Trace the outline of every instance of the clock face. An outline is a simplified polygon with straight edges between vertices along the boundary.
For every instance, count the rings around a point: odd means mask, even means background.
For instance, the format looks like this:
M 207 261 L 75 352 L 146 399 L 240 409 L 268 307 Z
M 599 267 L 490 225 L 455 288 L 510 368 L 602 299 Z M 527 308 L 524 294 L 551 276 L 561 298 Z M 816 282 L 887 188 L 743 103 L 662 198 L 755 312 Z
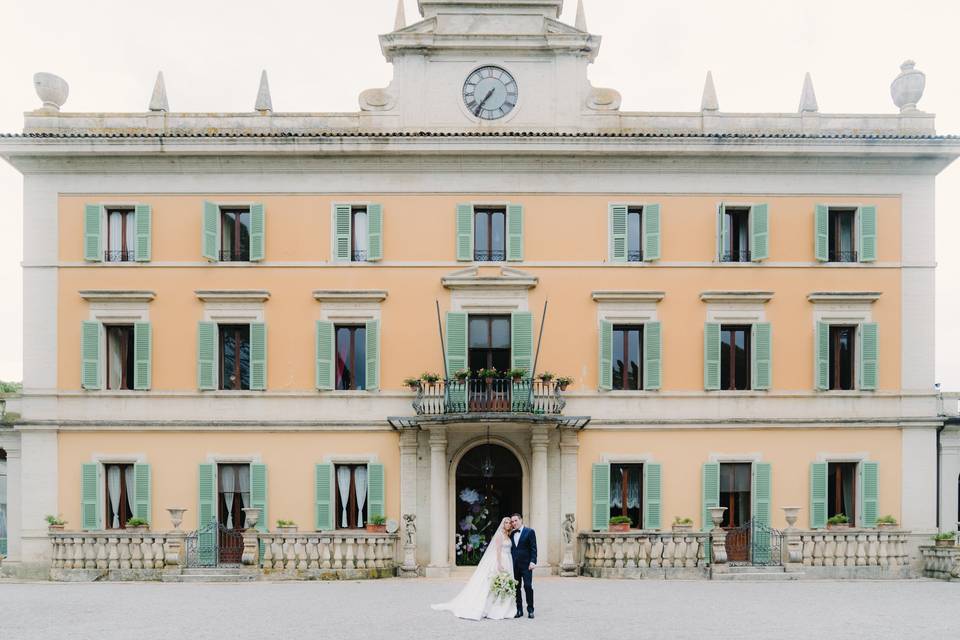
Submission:
M 475 117 L 486 120 L 495 120 L 503 117 L 512 111 L 518 102 L 518 86 L 516 80 L 504 69 L 494 66 L 484 66 L 471 73 L 466 80 L 463 87 L 463 99 L 467 108 Z

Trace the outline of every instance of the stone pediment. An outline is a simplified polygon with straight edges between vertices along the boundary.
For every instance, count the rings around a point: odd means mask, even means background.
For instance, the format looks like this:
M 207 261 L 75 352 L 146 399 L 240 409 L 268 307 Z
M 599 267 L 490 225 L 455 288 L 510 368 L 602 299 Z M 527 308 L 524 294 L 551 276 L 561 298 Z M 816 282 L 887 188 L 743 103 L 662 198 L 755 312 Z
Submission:
M 441 279 L 442 285 L 448 289 L 531 289 L 537 286 L 538 278 L 530 273 L 520 270 L 502 266 L 475 266 L 452 272 Z

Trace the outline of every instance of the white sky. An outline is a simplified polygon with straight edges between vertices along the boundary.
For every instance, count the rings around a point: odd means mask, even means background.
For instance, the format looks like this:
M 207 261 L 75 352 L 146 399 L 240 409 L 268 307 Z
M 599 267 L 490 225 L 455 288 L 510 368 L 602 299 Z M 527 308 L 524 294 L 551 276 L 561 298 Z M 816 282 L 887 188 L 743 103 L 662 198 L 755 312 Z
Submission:
M 396 0 L 230 0 L 166 0 L 160 4 L 122 0 L 3 0 L 0 6 L 0 132 L 20 132 L 23 113 L 41 106 L 32 88 L 32 73 L 45 70 L 65 77 L 71 88 L 64 111 L 146 111 L 157 69 L 164 71 L 172 111 L 252 111 L 261 69 L 267 68 L 276 111 L 357 111 L 357 95 L 366 88 L 386 86 L 392 71 L 381 55 L 376 35 L 392 30 Z M 938 133 L 960 133 L 960 49 L 957 45 L 960 3 L 947 0 L 779 0 L 585 0 L 588 28 L 604 38 L 601 54 L 590 73 L 594 86 L 613 87 L 623 94 L 623 110 L 698 111 L 705 71 L 712 69 L 723 112 L 796 111 L 804 72 L 811 71 L 821 112 L 895 113 L 888 89 L 903 60 L 911 57 L 927 75 L 927 89 L 919 108 L 937 114 Z M 945 389 L 960 390 L 960 219 L 960 161 L 941 174 L 937 183 L 937 378 Z M 22 368 L 22 277 L 22 179 L 16 171 L 0 161 L 0 379 L 20 380 Z M 566 0 L 563 20 L 573 24 L 577 2 Z M 415 0 L 405 0 L 408 23 L 419 17 Z

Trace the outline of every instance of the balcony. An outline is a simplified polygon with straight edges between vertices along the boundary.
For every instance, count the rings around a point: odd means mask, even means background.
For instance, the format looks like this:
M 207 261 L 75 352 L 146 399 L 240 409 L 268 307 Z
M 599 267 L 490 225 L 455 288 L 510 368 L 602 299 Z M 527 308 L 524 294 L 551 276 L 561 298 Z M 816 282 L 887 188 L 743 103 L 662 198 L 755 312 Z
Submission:
M 854 263 L 858 261 L 858 255 L 856 251 L 841 251 L 831 250 L 829 253 L 829 262 L 850 263 Z
M 735 250 L 721 253 L 720 257 L 720 261 L 725 263 L 736 262 L 744 263 L 751 262 L 751 254 L 749 250 Z
M 412 405 L 418 416 L 436 416 L 462 414 L 511 414 L 560 415 L 566 403 L 562 395 L 562 387 L 553 381 L 525 380 L 514 380 L 507 378 L 484 379 L 442 380 L 435 383 L 420 382 L 417 389 L 417 396 Z
M 104 253 L 104 262 L 131 262 L 135 260 L 135 254 L 133 250 L 106 250 Z

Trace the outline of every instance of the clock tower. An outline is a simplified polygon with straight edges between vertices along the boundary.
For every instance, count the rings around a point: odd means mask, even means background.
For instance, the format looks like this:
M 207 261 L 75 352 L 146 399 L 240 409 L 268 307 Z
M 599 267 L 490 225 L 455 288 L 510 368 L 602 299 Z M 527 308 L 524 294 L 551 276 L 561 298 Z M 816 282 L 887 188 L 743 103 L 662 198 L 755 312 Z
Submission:
M 359 100 L 366 122 L 376 127 L 403 130 L 461 131 L 475 129 L 572 131 L 598 125 L 597 117 L 615 116 L 620 97 L 615 91 L 592 88 L 587 77 L 587 67 L 598 55 L 601 38 L 588 33 L 581 6 L 575 27 L 558 21 L 564 0 L 418 0 L 422 20 L 406 26 L 400 2 L 395 30 L 380 37 L 381 51 L 394 68 L 394 78 L 387 88 L 364 91 Z

